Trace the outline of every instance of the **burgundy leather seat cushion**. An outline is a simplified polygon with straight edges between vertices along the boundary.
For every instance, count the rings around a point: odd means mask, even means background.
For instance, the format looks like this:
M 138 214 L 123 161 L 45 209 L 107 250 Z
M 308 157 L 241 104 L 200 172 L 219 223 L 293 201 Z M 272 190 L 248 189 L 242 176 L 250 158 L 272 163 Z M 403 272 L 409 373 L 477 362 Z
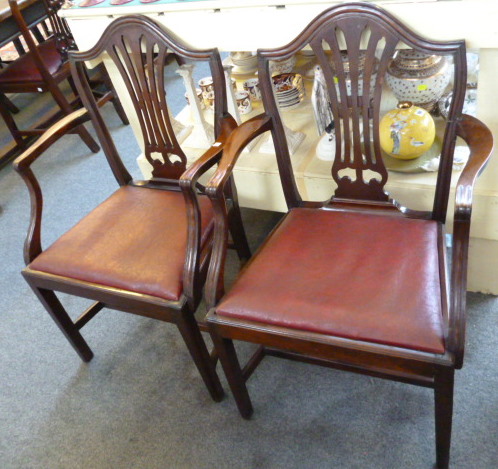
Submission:
M 15 83 L 23 83 L 38 82 L 43 80 L 31 53 L 29 52 L 13 62 L 4 70 L 0 74 L 0 84 Z M 38 47 L 42 59 L 50 74 L 55 74 L 60 68 L 62 64 L 62 59 L 60 54 L 56 48 L 55 39 L 51 39 L 42 43 Z
M 308 209 L 293 209 L 259 253 L 243 272 L 230 291 L 221 301 L 216 314 L 307 331 L 435 353 L 444 353 L 440 277 L 438 261 L 438 228 L 436 222 L 398 217 Z
M 43 252 L 29 265 L 30 269 L 149 295 L 175 301 L 179 299 L 182 292 L 182 276 L 184 268 L 186 248 L 187 222 L 184 199 L 181 192 L 173 192 L 144 188 L 126 186 L 119 189 L 111 196 Z M 208 199 L 202 195 L 199 199 L 201 209 L 203 242 L 207 239 L 213 226 L 213 215 L 211 205 Z

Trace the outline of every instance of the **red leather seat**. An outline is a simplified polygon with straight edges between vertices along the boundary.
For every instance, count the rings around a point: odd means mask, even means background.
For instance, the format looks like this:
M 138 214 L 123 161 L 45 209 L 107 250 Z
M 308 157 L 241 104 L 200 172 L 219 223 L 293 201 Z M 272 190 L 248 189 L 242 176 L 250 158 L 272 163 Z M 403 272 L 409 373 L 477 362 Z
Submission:
M 10 64 L 5 70 L 0 73 L 0 84 L 14 83 L 18 84 L 25 83 L 30 83 L 44 80 L 35 62 L 31 53 L 28 52 Z M 38 49 L 41 55 L 43 61 L 50 74 L 53 75 L 59 70 L 63 62 L 61 56 L 56 47 L 55 38 L 39 44 Z
M 187 233 L 187 222 L 184 198 L 182 192 L 174 192 L 130 186 L 126 186 L 119 189 L 76 225 L 36 258 L 28 267 L 30 269 L 153 296 L 175 301 L 179 300 L 182 292 Z M 206 241 L 213 227 L 213 215 L 210 201 L 202 195 L 199 199 L 202 221 L 202 244 Z
M 335 336 L 435 353 L 444 353 L 443 324 L 441 300 L 440 275 L 438 260 L 438 225 L 434 221 L 410 219 L 402 217 L 299 208 L 292 210 L 240 276 L 233 287 L 216 308 L 216 314 Z

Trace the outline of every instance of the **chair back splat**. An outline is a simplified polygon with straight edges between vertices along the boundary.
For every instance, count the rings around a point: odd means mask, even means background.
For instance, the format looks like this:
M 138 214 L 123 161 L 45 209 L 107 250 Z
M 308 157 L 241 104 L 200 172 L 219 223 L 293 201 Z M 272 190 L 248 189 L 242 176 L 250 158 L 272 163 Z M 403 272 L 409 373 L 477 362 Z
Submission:
M 64 60 L 67 60 L 69 51 L 77 49 L 74 39 L 65 19 L 58 15 L 59 10 L 61 9 L 65 2 L 64 0 L 43 0 L 44 2 L 51 28 L 56 41 L 57 48 Z
M 261 78 L 265 107 L 274 121 L 273 135 L 284 192 L 289 208 L 303 204 L 293 177 L 292 167 L 281 118 L 273 92 L 270 62 L 288 58 L 306 47 L 314 51 L 325 80 L 329 103 L 335 128 L 335 156 L 331 171 L 336 186 L 334 199 L 351 199 L 387 202 L 391 200 L 384 189 L 388 176 L 381 154 L 379 127 L 381 105 L 387 69 L 396 51 L 401 48 L 412 48 L 422 54 L 446 56 L 454 65 L 454 86 L 453 97 L 444 135 L 440 170 L 432 213 L 424 215 L 444 222 L 448 199 L 457 123 L 455 117 L 461 113 L 465 92 L 466 80 L 465 41 L 441 42 L 429 41 L 409 30 L 398 20 L 386 12 L 360 4 L 353 3 L 329 10 L 311 23 L 294 41 L 281 48 L 259 51 L 259 74 Z
M 144 21 L 143 17 L 128 16 L 120 21 L 115 21 L 106 31 L 98 43 L 87 52 L 72 54 L 72 64 L 76 69 L 75 73 L 79 77 L 83 77 L 84 61 L 93 59 L 105 52 L 111 57 L 128 92 L 138 120 L 142 134 L 145 157 L 152 167 L 153 178 L 178 180 L 187 167 L 187 158 L 175 136 L 167 103 L 164 76 L 167 54 L 172 52 L 192 61 L 209 61 L 214 84 L 215 96 L 215 123 L 219 126 L 221 117 L 227 115 L 225 80 L 222 65 L 217 50 L 192 51 L 180 46 L 172 37 L 153 22 Z M 83 85 L 82 80 L 77 79 L 76 83 L 89 110 L 96 108 L 88 88 Z M 106 155 L 112 160 L 116 160 L 116 148 L 107 148 Z M 103 122 L 99 118 L 98 133 L 107 134 Z

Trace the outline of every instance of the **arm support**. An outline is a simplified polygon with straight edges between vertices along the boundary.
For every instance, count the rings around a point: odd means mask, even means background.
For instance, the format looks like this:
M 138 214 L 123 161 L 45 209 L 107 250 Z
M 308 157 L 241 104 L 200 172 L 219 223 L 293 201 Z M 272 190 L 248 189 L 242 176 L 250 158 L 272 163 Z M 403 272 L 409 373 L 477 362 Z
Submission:
M 229 114 L 220 121 L 220 133 L 217 139 L 208 150 L 185 171 L 180 178 L 179 183 L 185 199 L 188 224 L 187 243 L 185 267 L 183 277 L 183 287 L 187 298 L 194 303 L 190 306 L 195 309 L 200 298 L 195 298 L 195 294 L 201 290 L 197 287 L 194 282 L 199 281 L 201 276 L 196 275 L 200 267 L 201 257 L 201 216 L 196 188 L 199 177 L 220 161 L 225 146 L 228 138 L 231 133 L 237 126 L 236 122 Z
M 82 108 L 66 116 L 52 126 L 30 147 L 14 161 L 13 166 L 23 179 L 27 186 L 30 194 L 31 206 L 31 214 L 30 223 L 24 246 L 24 260 L 27 265 L 38 255 L 42 252 L 41 243 L 41 225 L 43 202 L 42 192 L 38 182 L 30 167 L 33 162 L 47 149 L 64 135 L 76 128 L 89 119 L 86 109 Z
M 486 165 L 493 149 L 493 137 L 489 129 L 477 119 L 468 115 L 463 115 L 457 129 L 457 135 L 464 139 L 470 148 L 470 157 L 458 181 L 455 192 L 455 206 L 453 228 L 453 239 L 451 285 L 451 298 L 449 324 L 449 340 L 448 349 L 455 354 L 455 366 L 460 369 L 463 364 L 465 333 L 467 263 L 474 183 Z
M 205 293 L 208 308 L 213 307 L 224 293 L 224 268 L 228 239 L 228 219 L 227 206 L 225 198 L 225 186 L 231 175 L 236 162 L 244 147 L 252 140 L 272 128 L 272 121 L 270 116 L 262 114 L 244 123 L 231 133 L 225 145 L 222 158 L 218 168 L 206 187 L 206 192 L 212 202 L 215 214 L 215 222 L 213 248 L 206 284 Z

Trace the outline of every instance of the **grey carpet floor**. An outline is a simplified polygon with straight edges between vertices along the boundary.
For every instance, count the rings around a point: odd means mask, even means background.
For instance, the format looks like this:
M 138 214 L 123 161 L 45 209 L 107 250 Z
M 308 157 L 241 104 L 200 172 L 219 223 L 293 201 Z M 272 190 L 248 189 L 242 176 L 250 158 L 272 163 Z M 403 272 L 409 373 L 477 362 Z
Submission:
M 195 468 L 199 469 L 330 468 L 429 468 L 434 460 L 433 400 L 431 390 L 270 358 L 265 359 L 248 383 L 256 412 L 250 421 L 241 420 L 223 377 L 227 397 L 219 404 L 211 401 L 176 329 L 171 325 L 104 309 L 83 331 L 96 356 L 89 364 L 82 363 L 21 278 L 23 240 L 29 219 L 28 191 L 9 166 L 0 171 L 0 255 L 2 266 L 0 281 L 1 301 L 0 342 L 0 468 L 82 468 Z M 498 299 L 489 295 L 468 294 L 468 346 L 465 366 L 456 376 L 452 467 L 460 469 L 492 469 L 498 467 Z M 76 136 L 65 136 L 36 164 L 46 197 L 43 238 L 46 246 L 117 187 L 101 153 L 92 155 Z M 109 104 L 104 114 L 126 163 L 139 176 L 135 161 L 138 149 L 129 127 L 123 127 Z M 252 247 L 256 247 L 280 215 L 245 209 L 243 214 Z M 83 300 L 63 296 L 64 304 L 75 316 L 86 304 Z M 239 266 L 233 255 L 229 260 L 229 277 L 233 278 Z M 238 343 L 241 356 L 246 358 L 253 348 Z M 183 93 L 178 94 L 173 110 L 183 105 Z M 28 109 L 19 118 L 29 121 Z M 8 138 L 2 126 L 0 140 Z M 180 81 L 170 72 L 175 87 Z

